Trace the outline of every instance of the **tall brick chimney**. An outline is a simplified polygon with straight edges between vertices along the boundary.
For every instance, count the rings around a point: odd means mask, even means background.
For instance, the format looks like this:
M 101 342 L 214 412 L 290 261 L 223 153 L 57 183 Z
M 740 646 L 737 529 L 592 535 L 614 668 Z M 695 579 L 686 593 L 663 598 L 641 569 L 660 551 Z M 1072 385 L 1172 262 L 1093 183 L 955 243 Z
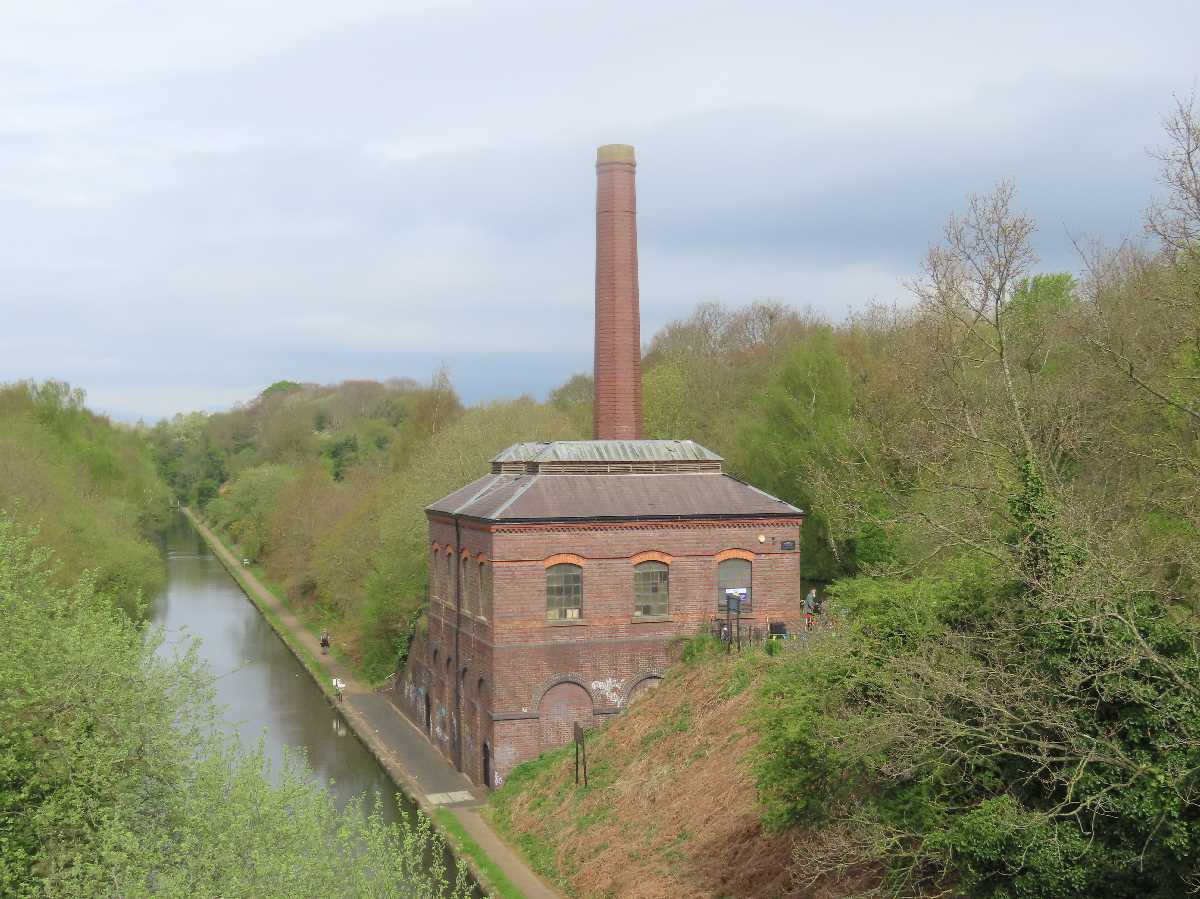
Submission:
M 594 439 L 641 439 L 643 431 L 642 388 L 640 364 L 640 324 L 636 224 L 635 163 L 634 147 L 628 145 L 614 144 L 599 147 L 597 153 L 597 218 L 596 241 L 594 385 Z

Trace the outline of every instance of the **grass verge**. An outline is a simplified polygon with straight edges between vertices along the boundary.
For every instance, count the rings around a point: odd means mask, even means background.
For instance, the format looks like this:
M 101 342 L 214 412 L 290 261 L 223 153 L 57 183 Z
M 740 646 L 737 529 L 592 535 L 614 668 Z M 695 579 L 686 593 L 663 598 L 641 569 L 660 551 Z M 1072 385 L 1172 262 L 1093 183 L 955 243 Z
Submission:
M 517 847 L 531 868 L 569 895 L 575 894 L 566 872 L 561 871 L 557 863 L 555 847 L 530 830 L 518 826 L 514 818 L 514 802 L 540 778 L 563 761 L 573 747 L 562 747 L 519 765 L 510 772 L 503 786 L 492 793 L 485 814 L 495 829 L 501 833 L 510 844 Z M 579 792 L 573 787 L 563 787 L 556 798 L 560 800 L 566 791 Z
M 434 814 L 434 818 L 450 841 L 459 857 L 469 857 L 485 880 L 490 894 L 501 899 L 523 899 L 524 895 L 467 832 L 455 815 L 449 809 L 437 808 Z

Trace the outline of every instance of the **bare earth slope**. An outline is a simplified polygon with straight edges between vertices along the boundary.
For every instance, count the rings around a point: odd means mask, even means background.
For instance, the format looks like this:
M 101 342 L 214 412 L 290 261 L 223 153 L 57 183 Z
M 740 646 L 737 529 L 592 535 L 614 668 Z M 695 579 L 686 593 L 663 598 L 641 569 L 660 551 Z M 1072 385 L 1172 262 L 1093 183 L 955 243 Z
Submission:
M 574 786 L 574 752 L 569 746 L 514 771 L 505 786 L 493 796 L 491 814 L 500 829 L 523 850 L 536 868 L 577 896 L 662 897 L 696 896 L 777 897 L 790 893 L 795 833 L 765 834 L 747 756 L 757 740 L 745 720 L 755 701 L 758 676 L 771 661 L 760 651 L 741 659 L 722 655 L 689 665 L 676 664 L 660 688 L 589 735 L 590 789 Z

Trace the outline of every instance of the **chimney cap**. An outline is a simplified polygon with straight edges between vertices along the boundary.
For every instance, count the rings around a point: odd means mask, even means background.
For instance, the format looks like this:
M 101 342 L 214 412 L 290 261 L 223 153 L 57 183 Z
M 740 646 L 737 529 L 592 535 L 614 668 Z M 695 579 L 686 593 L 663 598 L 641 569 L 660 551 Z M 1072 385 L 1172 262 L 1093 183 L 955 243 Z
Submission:
M 613 163 L 635 165 L 635 154 L 633 145 L 619 144 L 610 144 L 597 147 L 597 165 Z

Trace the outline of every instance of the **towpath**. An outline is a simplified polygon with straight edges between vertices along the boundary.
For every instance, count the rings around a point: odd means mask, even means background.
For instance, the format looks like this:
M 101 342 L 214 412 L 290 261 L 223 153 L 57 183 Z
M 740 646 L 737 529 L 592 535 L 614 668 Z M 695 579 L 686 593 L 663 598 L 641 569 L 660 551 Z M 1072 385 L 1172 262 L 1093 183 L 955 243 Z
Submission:
M 554 899 L 561 895 L 540 878 L 478 813 L 487 796 L 445 761 L 424 736 L 386 697 L 364 685 L 349 669 L 330 656 L 321 656 L 319 641 L 271 590 L 244 568 L 223 543 L 189 508 L 184 513 L 218 556 L 256 603 L 271 610 L 276 620 L 270 623 L 286 630 L 288 639 L 304 647 L 330 674 L 347 684 L 339 707 L 350 726 L 388 772 L 395 783 L 431 817 L 437 807 L 446 808 L 526 899 Z

